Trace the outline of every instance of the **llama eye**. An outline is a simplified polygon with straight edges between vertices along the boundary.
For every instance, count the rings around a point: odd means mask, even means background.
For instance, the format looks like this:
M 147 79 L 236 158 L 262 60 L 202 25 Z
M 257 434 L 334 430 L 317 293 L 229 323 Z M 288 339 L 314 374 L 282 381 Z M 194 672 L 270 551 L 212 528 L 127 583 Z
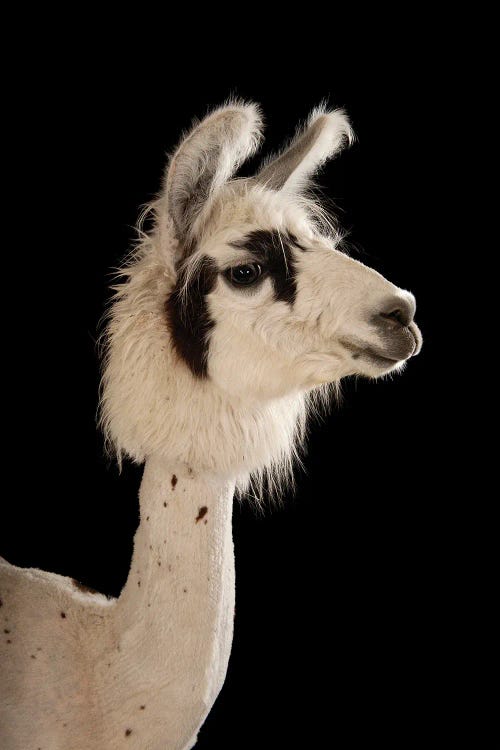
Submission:
M 239 286 L 248 286 L 256 282 L 262 273 L 262 269 L 260 265 L 256 263 L 249 264 L 232 267 L 225 272 L 225 277 L 233 284 Z

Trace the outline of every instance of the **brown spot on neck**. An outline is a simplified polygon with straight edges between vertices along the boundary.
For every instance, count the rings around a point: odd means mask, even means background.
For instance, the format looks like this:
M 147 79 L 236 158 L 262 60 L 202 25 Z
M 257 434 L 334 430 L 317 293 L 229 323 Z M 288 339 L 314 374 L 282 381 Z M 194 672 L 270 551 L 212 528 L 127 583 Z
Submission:
M 204 518 L 208 511 L 208 507 L 207 506 L 203 506 L 199 508 L 198 515 L 195 520 L 196 524 L 197 522 Z

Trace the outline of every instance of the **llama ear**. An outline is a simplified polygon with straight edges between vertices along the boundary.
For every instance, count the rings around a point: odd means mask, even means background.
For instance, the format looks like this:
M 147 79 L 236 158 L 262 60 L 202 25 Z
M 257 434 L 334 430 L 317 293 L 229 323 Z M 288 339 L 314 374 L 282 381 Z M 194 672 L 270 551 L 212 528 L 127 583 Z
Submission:
M 165 193 L 167 210 L 173 221 L 178 240 L 183 244 L 194 236 L 199 227 L 201 215 L 220 187 L 230 179 L 240 164 L 255 151 L 260 141 L 262 122 L 258 106 L 252 103 L 232 102 L 214 111 L 194 127 L 183 139 L 169 162 L 165 178 Z
M 322 108 L 317 108 L 312 113 L 305 128 L 300 130 L 287 148 L 279 155 L 269 161 L 256 176 L 256 180 L 275 190 L 285 190 L 291 192 L 297 192 L 307 186 L 308 179 L 318 170 L 320 166 L 354 140 L 354 135 L 347 117 L 343 110 L 334 110 L 329 112 Z

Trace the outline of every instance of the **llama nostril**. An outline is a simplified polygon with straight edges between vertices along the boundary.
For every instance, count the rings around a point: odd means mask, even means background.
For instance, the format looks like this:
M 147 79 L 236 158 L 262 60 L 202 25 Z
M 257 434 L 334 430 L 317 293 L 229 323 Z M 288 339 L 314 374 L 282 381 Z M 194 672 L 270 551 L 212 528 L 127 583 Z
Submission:
M 404 320 L 404 313 L 400 308 L 396 308 L 396 309 L 390 312 L 386 313 L 381 313 L 381 317 L 388 319 L 393 320 L 404 326 L 405 325 Z
M 415 311 L 415 304 L 412 298 L 408 299 L 401 297 L 397 297 L 387 301 L 383 311 L 379 313 L 379 317 L 394 327 L 406 327 L 412 322 Z

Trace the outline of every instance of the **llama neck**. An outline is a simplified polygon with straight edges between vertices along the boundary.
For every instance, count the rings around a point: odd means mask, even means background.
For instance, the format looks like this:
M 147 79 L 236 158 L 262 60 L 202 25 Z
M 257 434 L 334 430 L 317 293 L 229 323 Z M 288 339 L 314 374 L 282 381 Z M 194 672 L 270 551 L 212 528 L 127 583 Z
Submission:
M 149 720 L 158 712 L 163 726 L 170 713 L 177 729 L 180 722 L 185 724 L 186 736 L 200 725 L 218 693 L 224 680 L 231 645 L 234 613 L 234 558 L 231 529 L 233 484 L 213 477 L 195 475 L 184 467 L 171 465 L 156 455 L 147 460 L 140 492 L 140 524 L 134 540 L 134 551 L 129 577 L 117 604 L 114 629 L 121 664 L 119 680 L 123 687 L 122 701 L 132 693 L 135 702 L 131 709 L 135 715 L 137 696 L 144 693 L 143 703 L 153 703 L 148 712 Z

